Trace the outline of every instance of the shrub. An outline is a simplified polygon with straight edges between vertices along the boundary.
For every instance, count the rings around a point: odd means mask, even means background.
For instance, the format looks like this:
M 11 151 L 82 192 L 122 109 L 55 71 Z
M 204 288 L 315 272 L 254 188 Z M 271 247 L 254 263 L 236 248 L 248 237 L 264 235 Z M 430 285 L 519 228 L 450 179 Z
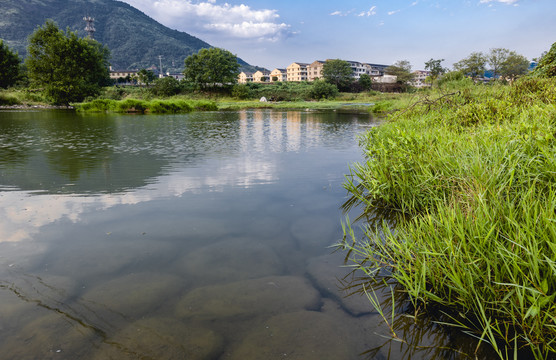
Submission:
M 337 96 L 339 91 L 337 86 L 329 83 L 324 80 L 317 80 L 313 82 L 313 83 L 311 88 L 308 93 L 311 98 L 316 100 L 325 99 L 333 99 Z

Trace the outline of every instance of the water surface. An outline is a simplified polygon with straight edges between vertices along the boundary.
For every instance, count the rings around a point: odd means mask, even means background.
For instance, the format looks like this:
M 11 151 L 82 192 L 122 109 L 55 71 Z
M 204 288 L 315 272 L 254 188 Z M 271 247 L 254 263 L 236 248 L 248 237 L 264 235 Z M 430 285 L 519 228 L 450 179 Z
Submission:
M 0 351 L 2 359 L 387 359 L 408 358 L 408 350 L 384 339 L 390 333 L 364 296 L 346 297 L 341 284 L 349 270 L 341 267 L 344 254 L 332 253 L 330 246 L 342 238 L 340 206 L 347 196 L 341 185 L 350 163 L 362 159 L 356 135 L 379 123 L 367 115 L 309 112 L 259 110 L 255 111 L 200 113 L 168 116 L 80 115 L 70 112 L 0 112 Z M 431 351 L 419 356 L 409 353 L 411 358 L 432 358 Z M 451 351 L 436 358 L 456 358 Z

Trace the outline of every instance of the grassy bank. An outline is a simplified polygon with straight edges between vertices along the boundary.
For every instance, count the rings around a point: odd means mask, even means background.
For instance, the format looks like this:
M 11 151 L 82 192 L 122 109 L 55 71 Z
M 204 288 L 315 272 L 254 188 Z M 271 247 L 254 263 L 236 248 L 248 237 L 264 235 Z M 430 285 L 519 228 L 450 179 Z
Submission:
M 210 111 L 219 110 L 214 101 L 205 100 L 182 100 L 178 99 L 170 100 L 148 100 L 132 99 L 120 100 L 98 99 L 87 103 L 80 104 L 76 106 L 77 111 L 84 112 L 104 112 L 127 113 L 135 113 L 168 114 L 187 113 L 193 111 Z
M 343 246 L 352 249 L 352 260 L 377 281 L 394 280 L 401 285 L 415 309 L 439 308 L 450 316 L 452 324 L 472 332 L 495 349 L 501 358 L 516 358 L 529 351 L 538 359 L 556 357 L 556 158 L 556 80 L 523 80 L 511 86 L 469 87 L 420 98 L 404 110 L 394 113 L 387 124 L 373 129 L 360 138 L 367 162 L 352 166 L 352 172 L 345 185 L 352 197 L 347 206 L 360 205 L 367 218 L 376 218 L 377 212 L 398 214 L 395 232 L 382 224 L 383 237 L 373 226 L 369 226 L 364 240 L 346 239 Z

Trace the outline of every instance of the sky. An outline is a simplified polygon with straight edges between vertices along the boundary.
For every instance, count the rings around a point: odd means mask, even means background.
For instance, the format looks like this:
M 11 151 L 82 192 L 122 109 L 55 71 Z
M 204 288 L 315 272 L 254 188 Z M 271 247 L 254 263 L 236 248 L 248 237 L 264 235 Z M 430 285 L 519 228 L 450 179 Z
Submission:
M 184 31 L 205 41 L 214 46 L 226 49 L 251 64 L 269 69 L 284 68 L 294 62 L 310 63 L 316 60 L 338 59 L 389 65 L 401 60 L 409 60 L 413 70 L 422 70 L 429 59 L 444 59 L 442 66 L 450 68 L 456 62 L 478 51 L 486 53 L 493 48 L 506 48 L 531 59 L 538 57 L 556 41 L 556 0 L 382 0 L 366 1 L 344 0 L 340 1 L 322 0 L 119 0 L 134 6 L 159 22 L 173 29 Z

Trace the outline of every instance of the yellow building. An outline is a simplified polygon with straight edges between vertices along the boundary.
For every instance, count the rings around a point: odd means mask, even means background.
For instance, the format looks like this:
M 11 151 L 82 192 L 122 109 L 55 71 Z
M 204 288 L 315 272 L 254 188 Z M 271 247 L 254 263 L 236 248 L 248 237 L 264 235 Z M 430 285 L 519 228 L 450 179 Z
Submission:
M 325 63 L 326 62 L 322 61 L 316 60 L 307 67 L 307 80 L 309 81 L 313 81 L 317 79 L 322 78 L 322 70 Z
M 241 72 L 238 76 L 238 83 L 243 84 L 254 81 L 253 80 L 253 74 L 251 73 Z
M 287 72 L 287 81 L 306 81 L 307 79 L 307 67 L 310 65 L 306 63 L 294 62 L 286 68 Z
M 266 71 L 256 71 L 252 76 L 252 81 L 258 83 L 270 82 L 270 73 Z
M 282 69 L 276 68 L 270 74 L 270 81 L 272 82 L 276 82 L 274 81 L 280 82 L 287 81 L 287 71 L 286 69 Z

